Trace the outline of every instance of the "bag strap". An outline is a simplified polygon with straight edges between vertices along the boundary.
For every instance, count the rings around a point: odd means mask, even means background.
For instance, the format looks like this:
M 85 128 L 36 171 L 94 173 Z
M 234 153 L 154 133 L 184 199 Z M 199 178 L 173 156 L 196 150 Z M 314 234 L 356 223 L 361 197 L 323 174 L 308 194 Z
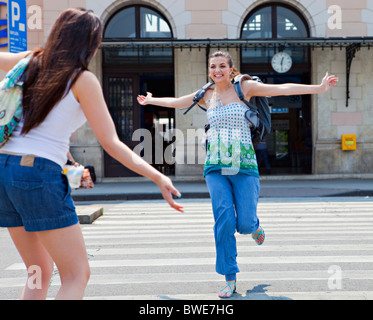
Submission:
M 240 100 L 244 102 L 247 105 L 256 110 L 258 110 L 257 109 L 256 105 L 246 100 L 244 94 L 242 90 L 241 84 L 243 80 L 254 80 L 250 75 L 246 74 L 242 74 L 235 77 L 233 82 L 234 88 Z
M 3 89 L 8 89 L 12 88 L 16 86 L 21 87 L 23 86 L 24 79 L 23 75 L 26 68 L 30 60 L 32 55 L 28 55 L 28 56 L 20 60 L 6 75 L 4 79 L 6 80 Z
M 257 110 L 256 104 L 252 103 L 251 103 L 246 100 L 241 87 L 241 82 L 244 80 L 254 80 L 259 81 L 261 82 L 259 78 L 257 77 L 251 77 L 250 75 L 246 74 L 242 74 L 237 76 L 236 76 L 233 81 L 234 88 L 237 94 L 241 101 L 242 101 L 247 105 L 256 110 Z M 193 99 L 193 104 L 183 113 L 184 115 L 188 113 L 203 97 L 208 88 L 210 88 L 214 83 L 215 82 L 211 81 L 207 83 L 196 93 L 196 94 Z M 206 111 L 206 109 L 199 105 L 198 105 L 202 110 Z
M 183 113 L 184 115 L 188 113 L 203 97 L 208 88 L 210 88 L 214 83 L 215 82 L 211 81 L 207 83 L 196 93 L 196 94 L 193 99 L 193 104 Z M 202 110 L 206 111 L 206 109 L 202 107 L 199 104 L 199 106 Z

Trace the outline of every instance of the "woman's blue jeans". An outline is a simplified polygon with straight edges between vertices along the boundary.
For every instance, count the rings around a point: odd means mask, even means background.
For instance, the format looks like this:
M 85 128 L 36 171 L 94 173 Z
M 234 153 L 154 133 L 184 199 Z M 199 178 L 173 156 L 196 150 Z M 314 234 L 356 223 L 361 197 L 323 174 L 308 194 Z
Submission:
M 239 173 L 234 175 L 223 175 L 219 172 L 211 172 L 205 176 L 206 181 L 210 194 L 215 222 L 214 229 L 216 252 L 216 272 L 220 274 L 225 275 L 226 281 L 231 281 L 236 279 L 236 275 L 239 271 L 236 259 L 237 255 L 237 251 L 235 233 L 236 231 L 241 234 L 253 234 L 259 227 L 259 220 L 257 216 L 257 207 L 260 189 L 259 178 Z

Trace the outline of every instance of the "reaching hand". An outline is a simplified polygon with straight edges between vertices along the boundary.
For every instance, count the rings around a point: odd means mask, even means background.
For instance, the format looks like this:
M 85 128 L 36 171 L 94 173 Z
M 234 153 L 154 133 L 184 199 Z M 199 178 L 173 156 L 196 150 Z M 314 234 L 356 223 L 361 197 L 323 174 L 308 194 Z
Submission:
M 328 73 L 328 71 L 322 81 L 321 86 L 323 90 L 323 92 L 325 92 L 334 87 L 337 83 L 339 79 L 333 75 L 329 75 Z
M 141 105 L 145 105 L 149 104 L 149 100 L 152 96 L 152 93 L 148 92 L 147 91 L 147 95 L 146 97 L 142 95 L 139 95 L 137 98 L 138 103 Z
M 174 187 L 171 180 L 166 176 L 162 175 L 160 180 L 156 182 L 161 191 L 163 198 L 168 202 L 171 207 L 180 212 L 184 212 L 184 210 L 183 206 L 177 203 L 173 200 L 172 195 L 173 194 L 178 197 L 182 197 L 179 191 Z

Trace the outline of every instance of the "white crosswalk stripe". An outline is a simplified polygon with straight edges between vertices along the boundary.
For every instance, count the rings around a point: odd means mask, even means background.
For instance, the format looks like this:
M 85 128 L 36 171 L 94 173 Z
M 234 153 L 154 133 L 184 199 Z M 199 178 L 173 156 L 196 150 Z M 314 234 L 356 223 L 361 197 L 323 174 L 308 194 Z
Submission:
M 250 237 L 237 234 L 238 262 L 241 271 L 238 275 L 238 290 L 233 299 L 373 299 L 373 203 L 366 199 L 343 201 L 329 199 L 260 200 L 258 214 L 266 234 L 265 244 L 257 246 Z M 205 300 L 218 299 L 217 293 L 224 284 L 223 277 L 215 273 L 215 253 L 211 204 L 208 200 L 184 201 L 185 213 L 176 213 L 163 202 L 132 202 L 114 203 L 106 208 L 103 215 L 91 225 L 82 226 L 92 273 L 86 292 L 86 299 L 138 299 L 143 300 L 182 299 Z M 16 298 L 25 282 L 24 264 L 18 261 L 0 271 L 0 300 L 5 290 L 13 290 Z M 57 270 L 52 279 L 49 296 L 54 297 L 60 284 Z

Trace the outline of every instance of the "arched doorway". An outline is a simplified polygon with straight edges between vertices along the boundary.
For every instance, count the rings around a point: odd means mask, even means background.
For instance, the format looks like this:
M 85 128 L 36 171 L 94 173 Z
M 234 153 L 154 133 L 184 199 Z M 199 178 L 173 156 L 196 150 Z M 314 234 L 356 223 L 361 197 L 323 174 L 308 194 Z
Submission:
M 174 165 L 168 165 L 163 158 L 155 157 L 155 140 L 160 137 L 165 151 L 169 142 L 166 134 L 175 127 L 175 114 L 173 109 L 150 106 L 143 107 L 138 104 L 136 98 L 139 94 L 144 94 L 148 91 L 153 92 L 158 96 L 174 96 L 174 61 L 172 48 L 156 48 L 136 46 L 124 46 L 119 44 L 116 46 L 103 48 L 103 87 L 106 100 L 120 139 L 132 149 L 139 144 L 139 141 L 132 141 L 132 135 L 138 129 L 143 128 L 150 131 L 153 139 L 151 164 L 163 173 L 170 175 L 174 174 Z M 110 42 L 131 41 L 172 38 L 172 31 L 168 22 L 162 14 L 150 7 L 135 5 L 121 9 L 112 15 L 105 27 L 104 40 Z M 124 167 L 105 153 L 104 160 L 104 177 L 120 177 L 137 176 L 133 172 Z
M 311 61 L 309 48 L 295 45 L 279 45 L 275 41 L 293 38 L 305 38 L 310 36 L 307 22 L 302 15 L 293 8 L 282 3 L 272 3 L 255 8 L 245 19 L 241 31 L 241 39 L 273 39 L 273 45 L 241 49 L 241 72 L 259 76 L 266 83 L 278 84 L 291 82 L 309 84 L 311 77 Z M 269 99 L 272 113 L 272 133 L 267 137 L 266 141 L 271 169 L 267 171 L 263 163 L 259 164 L 261 173 L 282 174 L 308 174 L 312 172 L 311 96 L 285 96 L 283 97 L 273 97 Z

